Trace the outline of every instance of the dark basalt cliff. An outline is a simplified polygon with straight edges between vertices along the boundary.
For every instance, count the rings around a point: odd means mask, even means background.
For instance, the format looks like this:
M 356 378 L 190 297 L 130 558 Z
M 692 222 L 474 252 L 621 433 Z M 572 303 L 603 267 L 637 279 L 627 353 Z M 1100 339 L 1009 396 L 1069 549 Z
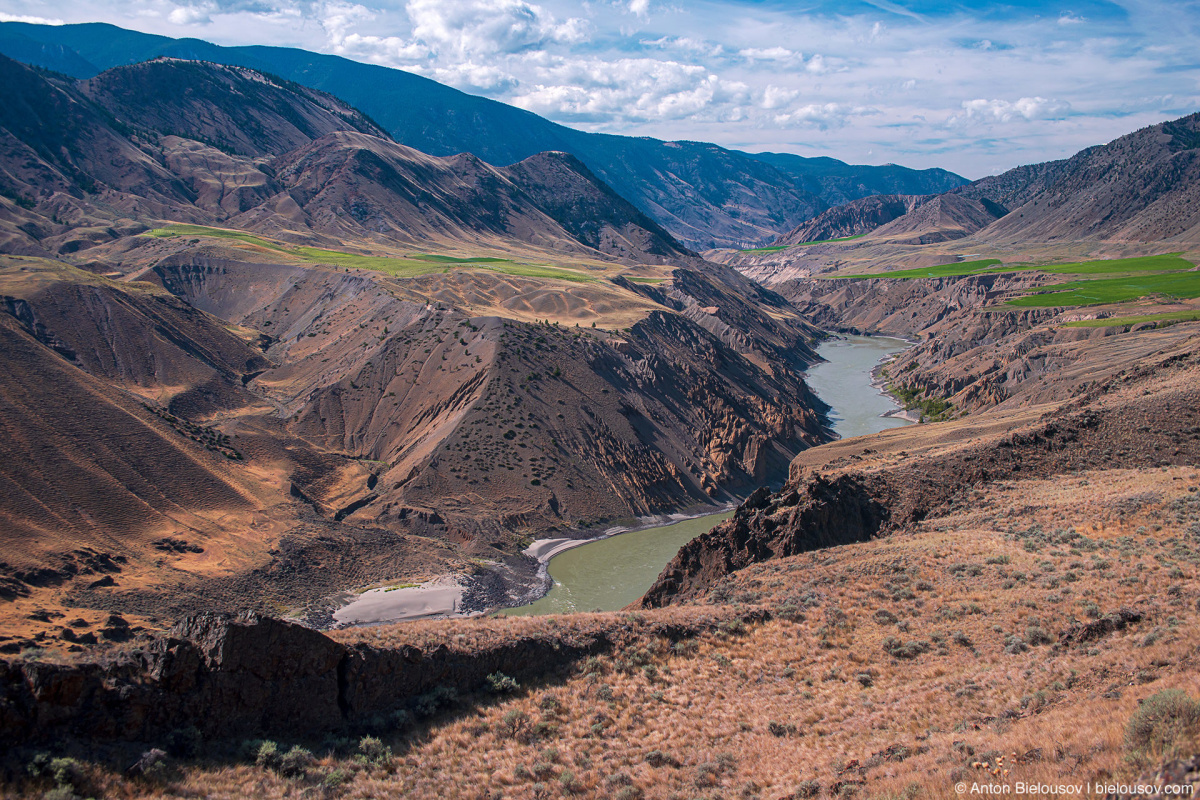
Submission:
M 194 726 L 207 741 L 266 734 L 293 740 L 335 730 L 364 729 L 393 711 L 410 708 L 417 697 L 438 688 L 443 698 L 474 693 L 486 687 L 486 676 L 498 672 L 520 680 L 548 677 L 584 657 L 604 653 L 646 635 L 674 641 L 713 629 L 734 614 L 703 614 L 672 620 L 637 621 L 599 617 L 584 625 L 500 638 L 468 650 L 455 650 L 443 644 L 425 649 L 407 644 L 389 648 L 342 643 L 306 627 L 254 614 L 225 615 L 208 613 L 183 618 L 169 632 L 138 649 L 129 649 L 101 660 L 68 664 L 0 660 L 0 743 L 9 746 L 78 740 L 117 743 L 157 743 L 173 730 Z M 761 611 L 740 616 L 747 621 L 764 619 Z

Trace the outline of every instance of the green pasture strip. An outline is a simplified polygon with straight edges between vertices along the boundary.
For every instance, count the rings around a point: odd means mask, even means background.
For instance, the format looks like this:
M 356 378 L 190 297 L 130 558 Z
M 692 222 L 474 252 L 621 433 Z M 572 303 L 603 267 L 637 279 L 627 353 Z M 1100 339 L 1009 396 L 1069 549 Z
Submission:
M 445 271 L 445 265 L 433 262 L 399 257 L 373 256 L 349 253 L 305 246 L 293 247 L 289 252 L 311 263 L 317 263 L 348 268 L 365 269 L 384 272 L 399 277 L 410 277 L 435 272 Z
M 845 242 L 859 239 L 865 237 L 866 233 L 844 237 L 822 240 L 817 240 L 806 242 L 798 243 L 790 246 L 801 247 L 824 244 Z
M 662 284 L 666 279 L 662 278 L 642 277 L 628 277 L 627 279 L 631 282 L 639 284 L 644 284 L 655 285 Z
M 769 253 L 778 252 L 789 248 L 792 245 L 780 245 L 776 246 L 770 246 L 740 250 L 739 252 L 744 254 L 763 253 Z
M 417 254 L 409 257 L 414 260 L 448 264 L 487 263 L 512 263 L 510 259 L 491 257 L 465 258 L 433 254 Z
M 998 259 L 986 259 L 948 264 L 932 267 L 890 271 L 881 273 L 835 276 L 835 278 L 900 278 L 909 279 L 959 277 L 971 275 L 1037 271 L 1052 274 L 1091 275 L 1124 275 L 1135 277 L 1140 273 L 1158 273 L 1177 272 L 1192 269 L 1195 265 L 1181 257 L 1181 252 L 1160 255 L 1043 265 L 1030 264 L 1014 265 L 1003 265 Z
M 1181 257 L 1181 252 L 1151 256 L 1110 259 L 1047 265 L 1009 267 L 986 270 L 989 272 L 1026 271 L 1038 271 L 1047 273 L 1080 275 L 1107 274 L 1113 275 L 1125 273 L 1179 271 L 1192 269 L 1195 265 Z
M 1200 272 L 1170 272 L 1134 275 L 1115 278 L 1073 281 L 1044 287 L 1044 292 L 1024 296 L 1007 301 L 1008 305 L 1022 307 L 1080 306 L 1128 302 L 1143 297 L 1159 295 L 1183 299 L 1200 298 Z
M 982 259 L 977 260 L 940 265 L 932 267 L 901 270 L 872 274 L 861 274 L 833 276 L 835 278 L 853 278 L 857 279 L 872 278 L 889 278 L 912 279 L 932 278 L 965 276 L 987 272 L 987 268 L 1002 263 L 997 259 Z
M 161 238 L 180 236 L 207 236 L 236 240 L 260 246 L 301 259 L 310 263 L 383 272 L 396 278 L 409 278 L 434 273 L 444 273 L 457 269 L 483 269 L 516 276 L 563 280 L 573 282 L 593 282 L 594 278 L 568 269 L 516 263 L 508 259 L 493 257 L 466 258 L 434 254 L 417 254 L 405 257 L 363 255 L 307 246 L 283 246 L 244 232 L 186 224 L 172 224 L 146 233 Z
M 1195 311 L 1169 312 L 1154 314 L 1114 317 L 1104 319 L 1084 320 L 1063 323 L 1061 327 L 1080 328 L 1097 328 L 1127 326 L 1136 325 L 1147 322 L 1183 322 L 1200 320 L 1200 310 Z
M 149 231 L 144 234 L 158 238 L 167 238 L 179 236 L 206 236 L 236 240 L 282 252 L 287 252 L 286 248 L 279 244 L 271 242 L 251 234 L 240 231 L 188 224 L 174 224 Z
M 446 273 L 457 270 L 472 269 L 485 270 L 513 276 L 562 280 L 581 283 L 595 281 L 592 277 L 571 270 L 539 265 L 522 264 L 500 259 L 457 259 L 448 262 L 439 260 L 356 255 L 308 248 L 296 248 L 301 255 L 316 262 L 383 272 L 396 278 L 409 278 L 436 273 Z

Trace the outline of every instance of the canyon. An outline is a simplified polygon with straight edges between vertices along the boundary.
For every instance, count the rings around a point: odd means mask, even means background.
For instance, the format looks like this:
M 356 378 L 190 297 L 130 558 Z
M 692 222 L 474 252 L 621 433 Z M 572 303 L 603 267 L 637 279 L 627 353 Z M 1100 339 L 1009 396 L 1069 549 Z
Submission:
M 813 163 L 785 155 L 579 134 L 403 77 L 390 87 L 522 122 L 532 153 L 515 149 L 511 130 L 460 149 L 467 132 L 418 120 L 406 130 L 335 92 L 240 62 L 246 52 L 132 35 L 128 63 L 100 64 L 95 28 L 4 23 L 4 49 L 59 73 L 0 56 L 0 351 L 0 737 L 7 747 L 0 782 L 13 796 L 458 796 L 465 775 L 483 797 L 683 797 L 945 796 L 1000 757 L 1029 780 L 1127 778 L 1193 752 L 1188 728 L 1174 750 L 1136 747 L 1124 726 L 1165 692 L 1195 693 L 1200 519 L 1200 248 L 1196 198 L 1200 114 L 1152 126 L 1074 156 L 966 183 L 949 174 Z M 526 602 L 545 588 L 527 548 L 537 539 L 583 539 L 662 515 L 712 513 L 731 506 L 732 517 L 684 544 L 643 597 L 622 611 L 505 618 L 486 613 Z M 826 402 L 807 385 L 822 340 L 837 333 L 893 336 L 912 342 L 875 373 L 918 424 L 840 439 Z M 333 611 L 357 591 L 407 588 L 452 578 L 471 617 L 333 630 Z M 673 183 L 674 158 L 689 160 L 697 172 Z

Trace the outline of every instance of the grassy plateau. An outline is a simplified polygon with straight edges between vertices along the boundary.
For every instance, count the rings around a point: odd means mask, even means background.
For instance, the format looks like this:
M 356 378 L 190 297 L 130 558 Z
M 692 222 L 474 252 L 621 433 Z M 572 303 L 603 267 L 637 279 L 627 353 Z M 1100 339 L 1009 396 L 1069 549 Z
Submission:
M 1003 265 L 998 259 L 982 259 L 922 268 L 890 271 L 886 273 L 838 276 L 851 279 L 874 278 L 919 279 L 961 277 L 976 275 L 1028 272 L 1081 276 L 1102 276 L 1049 285 L 1034 293 L 1008 301 L 1009 305 L 1024 307 L 1080 306 L 1126 302 L 1151 295 L 1183 299 L 1200 297 L 1200 272 L 1178 252 L 1160 255 L 1043 265 Z
M 240 231 L 177 223 L 150 231 L 146 234 L 158 238 L 189 236 L 228 239 L 278 252 L 310 264 L 328 265 L 345 268 L 379 271 L 398 278 L 411 278 L 433 273 L 443 273 L 465 269 L 488 270 L 514 276 L 562 280 L 581 283 L 595 281 L 592 277 L 570 269 L 525 263 L 497 257 L 457 257 L 445 255 L 420 253 L 403 256 L 376 256 L 305 246 L 290 246 Z

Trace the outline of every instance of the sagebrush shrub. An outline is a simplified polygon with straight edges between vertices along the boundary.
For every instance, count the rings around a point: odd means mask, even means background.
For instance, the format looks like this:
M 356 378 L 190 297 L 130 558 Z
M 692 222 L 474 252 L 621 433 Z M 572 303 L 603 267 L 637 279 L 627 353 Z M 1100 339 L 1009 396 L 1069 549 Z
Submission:
M 1126 744 L 1132 749 L 1143 753 L 1168 755 L 1185 744 L 1187 739 L 1195 736 L 1200 729 L 1200 703 L 1180 689 L 1168 689 L 1151 696 L 1131 715 L 1126 731 Z

